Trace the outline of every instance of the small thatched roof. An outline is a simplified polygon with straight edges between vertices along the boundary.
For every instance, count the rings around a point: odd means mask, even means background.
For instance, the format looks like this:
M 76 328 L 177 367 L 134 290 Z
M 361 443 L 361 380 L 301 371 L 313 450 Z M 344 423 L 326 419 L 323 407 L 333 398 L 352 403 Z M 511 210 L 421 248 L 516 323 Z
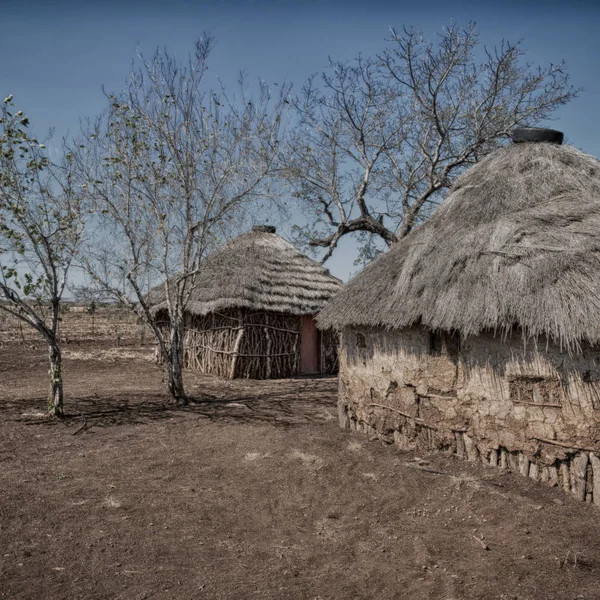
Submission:
M 231 308 L 244 308 L 300 315 L 317 313 L 343 284 L 327 270 L 300 252 L 291 244 L 275 233 L 275 227 L 257 226 L 253 230 L 234 239 L 206 259 L 203 269 L 193 280 L 193 290 L 188 310 L 194 314 L 201 315 Z M 158 286 L 149 294 L 154 313 L 166 307 L 164 286 Z
M 431 328 L 456 331 L 465 336 L 488 330 L 508 330 L 519 326 L 530 336 L 545 335 L 571 348 L 583 341 L 600 343 L 600 161 L 574 148 L 545 143 L 522 143 L 509 145 L 496 151 L 459 177 L 446 202 L 429 219 L 353 279 L 324 309 L 318 319 L 320 326 L 340 328 L 351 324 L 396 329 L 419 323 Z

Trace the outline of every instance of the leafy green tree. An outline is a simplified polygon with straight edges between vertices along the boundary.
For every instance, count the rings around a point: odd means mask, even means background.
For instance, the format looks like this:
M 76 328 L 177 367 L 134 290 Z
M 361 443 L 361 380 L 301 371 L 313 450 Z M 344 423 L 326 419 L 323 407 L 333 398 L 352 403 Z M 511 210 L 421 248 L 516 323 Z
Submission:
M 67 283 L 68 274 L 83 237 L 83 223 L 80 196 L 73 191 L 71 172 L 67 168 L 52 163 L 48 157 L 45 146 L 29 133 L 29 121 L 22 111 L 14 108 L 13 95 L 8 95 L 0 106 L 0 310 L 13 315 L 39 332 L 48 346 L 50 369 L 50 390 L 48 400 L 48 411 L 58 417 L 63 415 L 63 384 L 62 359 L 58 336 L 61 302 Z

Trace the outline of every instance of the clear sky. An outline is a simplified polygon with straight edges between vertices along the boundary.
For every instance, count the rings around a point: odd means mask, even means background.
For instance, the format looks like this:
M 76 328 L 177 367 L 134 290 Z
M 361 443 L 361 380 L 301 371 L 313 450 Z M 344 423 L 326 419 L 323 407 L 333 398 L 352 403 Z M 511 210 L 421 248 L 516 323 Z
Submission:
M 580 97 L 558 111 L 551 126 L 564 131 L 568 142 L 600 158 L 600 0 L 451 1 L 317 0 L 125 0 L 116 1 L 0 0 L 0 97 L 13 93 L 20 109 L 26 111 L 39 137 L 52 126 L 58 138 L 78 130 L 79 118 L 98 114 L 106 104 L 101 88 L 122 89 L 137 48 L 149 54 L 158 46 L 165 46 L 184 59 L 203 30 L 213 34 L 218 42 L 209 64 L 211 75 L 231 82 L 241 68 L 251 77 L 260 77 L 272 83 L 288 79 L 299 88 L 309 75 L 324 69 L 329 57 L 349 60 L 361 52 L 368 55 L 382 50 L 390 27 L 415 26 L 430 36 L 453 20 L 461 25 L 476 20 L 483 42 L 492 47 L 504 38 L 514 42 L 523 38 L 528 60 L 541 64 L 565 60 L 574 85 L 585 88 Z M 354 243 L 346 239 L 327 265 L 335 275 L 345 279 L 354 271 Z

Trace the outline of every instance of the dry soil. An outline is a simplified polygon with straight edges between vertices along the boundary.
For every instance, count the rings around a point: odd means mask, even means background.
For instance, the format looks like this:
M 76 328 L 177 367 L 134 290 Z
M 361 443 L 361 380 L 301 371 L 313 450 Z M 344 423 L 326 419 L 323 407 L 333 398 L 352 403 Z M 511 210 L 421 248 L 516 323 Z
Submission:
M 65 370 L 68 417 L 62 422 L 44 417 L 47 367 L 42 347 L 11 343 L 0 350 L 0 598 L 13 599 L 371 599 L 589 599 L 600 598 L 600 510 L 523 478 L 442 455 L 416 455 L 337 428 L 335 378 L 261 382 L 223 381 L 187 372 L 187 386 L 198 402 L 180 407 L 166 405 L 161 369 L 152 362 L 149 349 L 132 346 L 117 349 L 96 344 L 65 346 Z

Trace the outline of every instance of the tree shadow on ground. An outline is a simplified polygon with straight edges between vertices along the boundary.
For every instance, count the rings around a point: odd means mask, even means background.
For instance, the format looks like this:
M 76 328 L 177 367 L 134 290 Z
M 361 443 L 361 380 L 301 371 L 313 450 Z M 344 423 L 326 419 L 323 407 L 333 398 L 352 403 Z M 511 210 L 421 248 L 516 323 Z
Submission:
M 7 419 L 28 425 L 49 426 L 66 425 L 79 435 L 96 428 L 148 423 L 164 421 L 176 422 L 203 419 L 230 424 L 261 423 L 281 427 L 286 427 L 310 423 L 329 422 L 335 419 L 335 407 L 337 388 L 337 378 L 280 380 L 264 382 L 227 382 L 219 381 L 203 382 L 190 403 L 177 405 L 168 402 L 165 395 L 157 394 L 123 392 L 104 395 L 98 394 L 68 398 L 65 418 L 61 420 L 45 417 L 45 398 L 9 399 L 0 405 L 0 415 Z

